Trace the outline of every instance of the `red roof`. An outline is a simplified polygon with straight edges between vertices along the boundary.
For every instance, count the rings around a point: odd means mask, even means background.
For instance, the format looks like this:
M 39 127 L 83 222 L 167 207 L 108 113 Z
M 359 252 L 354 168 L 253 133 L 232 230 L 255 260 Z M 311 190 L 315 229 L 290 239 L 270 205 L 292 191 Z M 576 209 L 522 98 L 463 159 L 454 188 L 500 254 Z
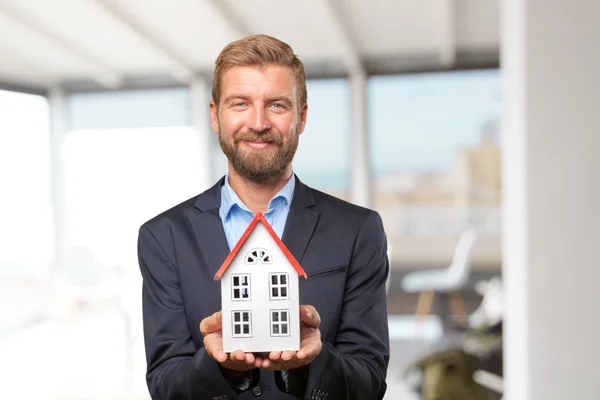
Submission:
M 307 275 L 298 262 L 279 238 L 261 212 L 257 213 L 236 245 L 227 257 L 215 275 L 214 279 L 219 280 L 227 269 L 259 221 L 263 224 L 273 239 L 275 241 L 299 276 L 303 276 L 306 280 Z

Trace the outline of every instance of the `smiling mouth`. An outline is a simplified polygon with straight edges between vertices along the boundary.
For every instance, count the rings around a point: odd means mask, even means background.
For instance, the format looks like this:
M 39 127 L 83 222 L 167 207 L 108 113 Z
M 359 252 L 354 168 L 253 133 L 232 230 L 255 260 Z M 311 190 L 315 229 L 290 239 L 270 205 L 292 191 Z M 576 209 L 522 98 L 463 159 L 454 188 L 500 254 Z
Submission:
M 272 145 L 273 144 L 269 142 L 253 141 L 243 141 L 245 144 L 252 148 L 257 149 L 264 149 Z

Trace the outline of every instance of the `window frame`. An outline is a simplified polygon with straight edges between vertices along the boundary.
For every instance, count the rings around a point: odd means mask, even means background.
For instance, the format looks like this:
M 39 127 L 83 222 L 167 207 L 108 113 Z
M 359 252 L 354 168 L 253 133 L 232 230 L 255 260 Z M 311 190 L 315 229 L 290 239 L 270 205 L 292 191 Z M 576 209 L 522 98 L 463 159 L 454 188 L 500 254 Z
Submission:
M 289 309 L 269 309 L 270 320 L 270 337 L 287 337 L 291 336 L 290 327 L 290 314 Z M 288 333 L 282 333 L 282 329 L 284 324 Z M 278 333 L 274 333 L 274 327 L 277 326 Z M 282 315 L 285 315 L 285 321 L 283 321 Z M 274 314 L 278 316 L 274 319 Z
M 244 264 L 248 265 L 265 264 L 272 264 L 272 255 L 265 249 L 260 247 L 256 247 L 248 251 L 245 255 L 244 260 Z M 269 260 L 267 261 L 263 261 L 265 257 L 260 258 L 256 257 L 253 261 L 249 262 L 248 259 L 252 254 L 252 253 L 256 251 L 260 251 L 264 252 L 266 256 Z
M 252 321 L 251 310 L 233 310 L 231 315 L 232 337 L 235 338 L 245 338 L 252 337 Z M 248 317 L 248 321 L 243 321 L 244 313 L 247 313 Z M 236 334 L 235 330 L 236 326 L 240 326 L 240 333 Z M 236 321 L 236 313 L 239 313 L 240 319 L 239 321 Z M 244 333 L 244 326 L 248 326 L 248 333 Z
M 290 296 L 289 283 L 289 274 L 286 272 L 275 272 L 273 273 L 269 273 L 268 277 L 269 281 L 269 299 L 274 301 L 281 300 L 289 300 Z M 286 292 L 286 296 L 281 296 L 281 288 L 285 288 Z M 283 285 L 281 282 L 281 277 L 285 276 L 285 282 Z M 273 276 L 277 277 L 277 283 L 273 283 Z M 277 289 L 277 295 L 275 296 L 272 289 Z
M 232 301 L 251 301 L 251 274 L 247 273 L 240 273 L 238 274 L 232 274 L 230 283 L 231 289 L 231 297 Z M 242 294 L 241 290 L 246 288 L 248 292 L 248 297 L 246 298 L 241 297 L 237 298 L 235 296 L 235 290 L 238 289 L 240 290 L 240 297 Z M 243 284 L 240 278 L 239 284 L 235 286 L 234 280 L 237 276 L 238 278 L 247 277 L 247 284 Z

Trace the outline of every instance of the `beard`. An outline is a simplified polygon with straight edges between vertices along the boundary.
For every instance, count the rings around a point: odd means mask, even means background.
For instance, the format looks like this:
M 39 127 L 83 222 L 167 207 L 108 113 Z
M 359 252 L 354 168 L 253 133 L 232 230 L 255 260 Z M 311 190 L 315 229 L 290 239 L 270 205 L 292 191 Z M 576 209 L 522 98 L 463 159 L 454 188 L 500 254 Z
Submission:
M 286 172 L 293 159 L 298 146 L 299 138 L 299 134 L 295 130 L 289 135 L 287 144 L 283 142 L 281 135 L 274 131 L 267 131 L 261 132 L 251 131 L 245 134 L 237 133 L 225 136 L 232 137 L 233 141 L 226 141 L 220 127 L 219 128 L 219 140 L 220 146 L 236 173 L 249 180 L 258 183 L 266 183 L 275 181 L 282 177 Z M 271 144 L 270 148 L 261 150 L 253 150 L 248 147 L 239 145 L 241 141 L 247 141 L 266 142 Z

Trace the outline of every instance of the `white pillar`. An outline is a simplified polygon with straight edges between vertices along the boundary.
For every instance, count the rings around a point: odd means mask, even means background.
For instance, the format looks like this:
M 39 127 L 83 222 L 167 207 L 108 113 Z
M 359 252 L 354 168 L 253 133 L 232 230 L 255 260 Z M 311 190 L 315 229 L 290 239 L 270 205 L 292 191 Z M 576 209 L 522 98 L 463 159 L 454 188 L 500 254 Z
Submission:
M 350 144 L 351 148 L 350 155 L 350 201 L 358 205 L 366 207 L 371 207 L 371 198 L 372 194 L 371 185 L 371 174 L 368 127 L 367 124 L 367 78 L 365 72 L 356 70 L 351 73 L 349 79 L 351 94 L 351 137 Z
M 507 302 L 505 333 L 505 398 L 512 400 L 600 399 L 600 323 L 598 319 L 600 299 L 600 68 L 600 3 L 596 0 L 506 0 L 502 2 L 502 51 L 504 118 L 504 268 Z
M 213 185 L 213 154 L 210 135 L 214 134 L 210 127 L 210 110 L 209 105 L 211 100 L 210 87 L 208 80 L 202 77 L 196 77 L 192 82 L 190 86 L 191 98 L 191 104 L 192 126 L 197 130 L 199 148 L 200 152 L 199 167 L 200 174 L 199 191 L 204 191 Z
M 67 102 L 65 92 L 59 87 L 55 87 L 50 90 L 48 94 L 50 126 L 50 175 L 52 212 L 53 222 L 53 247 L 54 257 L 53 268 L 51 272 L 51 276 L 56 277 L 58 270 L 62 265 L 67 244 L 67 227 L 66 180 L 64 164 L 65 160 L 64 147 L 69 124 Z

